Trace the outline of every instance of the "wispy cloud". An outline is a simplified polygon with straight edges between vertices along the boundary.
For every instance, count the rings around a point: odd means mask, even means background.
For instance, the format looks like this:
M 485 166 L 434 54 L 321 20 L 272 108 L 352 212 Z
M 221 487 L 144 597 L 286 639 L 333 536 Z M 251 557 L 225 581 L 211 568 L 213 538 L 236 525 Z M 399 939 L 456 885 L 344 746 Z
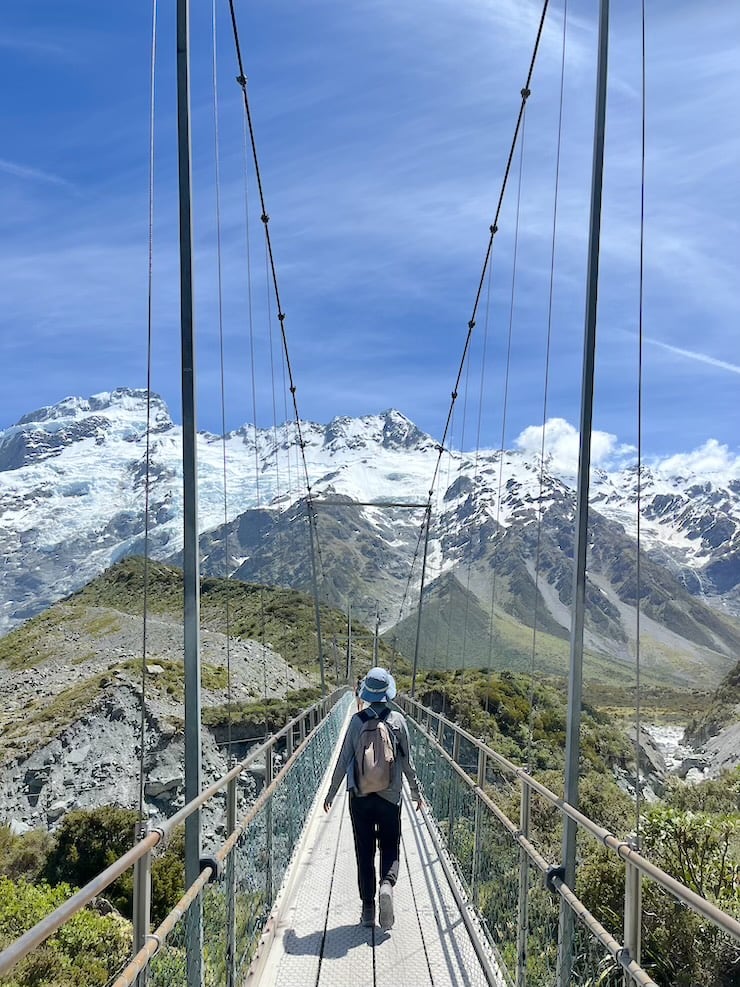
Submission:
M 76 187 L 70 182 L 63 177 L 50 172 L 9 161 L 5 159 L 0 159 L 0 172 L 28 181 L 38 182 L 65 188 L 72 192 L 76 192 Z
M 740 374 L 740 366 L 711 356 L 707 354 L 678 347 L 649 337 L 645 337 L 645 342 L 682 357 L 727 371 L 736 374 Z
M 0 37 L 0 50 L 13 51 L 28 55 L 36 55 L 40 57 L 46 57 L 51 56 L 59 58 L 67 58 L 71 56 L 69 50 L 58 44 L 27 38 L 14 37 L 5 35 Z

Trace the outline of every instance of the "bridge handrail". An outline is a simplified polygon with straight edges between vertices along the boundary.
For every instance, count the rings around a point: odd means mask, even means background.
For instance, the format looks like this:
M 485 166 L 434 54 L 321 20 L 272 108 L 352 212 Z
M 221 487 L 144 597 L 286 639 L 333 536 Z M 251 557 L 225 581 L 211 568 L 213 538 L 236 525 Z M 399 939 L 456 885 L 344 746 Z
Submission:
M 400 694 L 396 701 L 408 712 L 415 709 L 425 716 L 437 720 L 438 731 L 448 727 L 529 788 L 539 794 L 593 837 L 689 907 L 728 934 L 740 941 L 740 923 L 644 857 L 628 843 L 597 824 L 505 757 L 452 721 L 408 696 Z M 418 722 L 418 726 L 464 781 L 497 817 L 528 853 L 525 839 L 519 830 L 471 777 L 450 755 L 432 734 Z M 534 863 L 537 859 L 530 854 Z M 417 714 L 414 719 L 421 720 Z
M 312 722 L 315 713 L 321 713 L 319 720 L 323 719 L 349 687 L 343 686 L 295 716 L 278 731 L 270 736 L 219 780 L 215 782 L 175 814 L 140 839 L 132 848 L 73 895 L 65 902 L 0 952 L 0 976 L 5 975 L 21 960 L 41 944 L 131 867 L 164 840 L 190 815 L 258 761 L 282 739 L 293 736 L 294 729 L 307 721 Z M 310 737 L 310 732 L 285 764 L 293 763 L 297 754 L 305 745 Z M 195 883 L 201 886 L 207 882 L 206 867 Z M 267 793 L 261 792 L 259 801 Z M 185 893 L 187 898 L 192 888 Z M 283 774 L 282 770 L 275 780 Z
M 159 950 L 169 934 L 213 876 L 213 866 L 206 865 L 196 880 L 171 910 L 157 929 L 147 936 L 148 941 L 131 960 L 111 987 L 129 987 Z M 272 796 L 290 769 L 310 743 L 313 736 L 319 728 L 319 722 L 292 753 L 270 784 L 265 787 L 256 800 L 252 803 L 240 822 L 215 855 L 214 859 L 220 864 L 224 863 L 242 835 Z M 331 695 L 337 699 L 343 694 L 348 691 L 349 687 L 343 687 Z M 282 736 L 282 732 L 271 736 L 271 740 Z M 267 743 L 259 749 L 265 750 Z

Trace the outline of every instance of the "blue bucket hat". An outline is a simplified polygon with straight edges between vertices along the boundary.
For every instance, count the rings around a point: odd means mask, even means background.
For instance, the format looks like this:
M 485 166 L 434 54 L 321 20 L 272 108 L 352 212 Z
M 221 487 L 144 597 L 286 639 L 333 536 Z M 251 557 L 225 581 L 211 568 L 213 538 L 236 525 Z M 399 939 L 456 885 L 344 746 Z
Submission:
M 392 701 L 396 694 L 396 685 L 393 676 L 386 670 L 376 666 L 368 672 L 361 686 L 360 697 L 363 701 L 370 703 L 377 702 Z

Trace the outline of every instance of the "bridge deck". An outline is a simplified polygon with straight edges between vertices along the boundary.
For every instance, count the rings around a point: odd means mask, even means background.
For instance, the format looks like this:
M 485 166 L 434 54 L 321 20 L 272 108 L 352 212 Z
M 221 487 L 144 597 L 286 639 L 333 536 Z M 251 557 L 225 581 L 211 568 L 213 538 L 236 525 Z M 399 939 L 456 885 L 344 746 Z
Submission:
M 352 834 L 345 793 L 340 793 L 327 817 L 318 800 L 308 827 L 302 855 L 295 865 L 273 929 L 271 947 L 257 967 L 259 987 L 295 987 L 298 983 L 318 987 L 372 987 L 394 983 L 410 987 L 461 985 L 479 987 L 488 983 L 423 819 L 405 800 L 402 812 L 401 870 L 394 897 L 395 923 L 391 932 L 359 926 L 360 908 Z

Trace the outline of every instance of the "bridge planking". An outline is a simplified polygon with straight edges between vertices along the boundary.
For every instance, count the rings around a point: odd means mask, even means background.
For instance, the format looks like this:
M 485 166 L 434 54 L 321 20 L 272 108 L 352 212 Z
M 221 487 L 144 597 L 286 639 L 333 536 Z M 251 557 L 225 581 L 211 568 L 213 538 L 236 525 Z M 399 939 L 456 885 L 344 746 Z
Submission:
M 488 983 L 423 820 L 404 800 L 400 878 L 395 894 L 396 923 L 390 932 L 364 929 L 358 924 L 360 910 L 351 826 L 344 791 L 338 796 L 330 814 L 325 816 L 320 806 L 324 785 L 308 826 L 306 838 L 277 921 L 272 946 L 250 982 L 265 987 L 293 987 L 297 983 L 314 984 L 318 987 L 373 987 L 390 982 L 404 983 L 404 987 L 431 987 L 443 985 L 482 987 Z

